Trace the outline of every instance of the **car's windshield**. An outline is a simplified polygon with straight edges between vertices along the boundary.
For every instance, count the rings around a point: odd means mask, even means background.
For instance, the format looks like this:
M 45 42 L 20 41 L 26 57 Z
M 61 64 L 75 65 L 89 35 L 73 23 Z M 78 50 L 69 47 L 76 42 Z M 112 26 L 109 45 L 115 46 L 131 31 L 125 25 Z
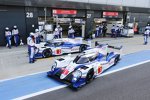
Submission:
M 73 62 L 77 64 L 82 64 L 90 62 L 89 61 L 89 59 L 85 57 L 77 56 L 74 60 Z

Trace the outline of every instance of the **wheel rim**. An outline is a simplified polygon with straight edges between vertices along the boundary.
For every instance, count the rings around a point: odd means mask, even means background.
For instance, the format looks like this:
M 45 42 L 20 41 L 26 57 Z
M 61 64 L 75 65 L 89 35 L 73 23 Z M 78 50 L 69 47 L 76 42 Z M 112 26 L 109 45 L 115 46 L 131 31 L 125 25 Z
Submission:
M 87 82 L 90 82 L 91 78 L 92 80 L 93 75 L 94 75 L 92 71 L 91 70 L 87 76 Z
M 83 52 L 85 49 L 86 48 L 82 46 L 80 49 L 80 52 Z
M 44 57 L 50 57 L 51 56 L 51 52 L 48 50 L 47 50 L 43 53 L 44 55 Z

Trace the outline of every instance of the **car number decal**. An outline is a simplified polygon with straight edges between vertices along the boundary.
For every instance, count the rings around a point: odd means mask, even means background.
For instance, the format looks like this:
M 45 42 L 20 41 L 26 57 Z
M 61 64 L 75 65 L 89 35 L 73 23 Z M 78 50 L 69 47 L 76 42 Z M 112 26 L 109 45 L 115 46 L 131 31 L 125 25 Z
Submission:
M 99 75 L 102 71 L 102 67 L 101 64 L 98 68 L 98 73 Z
M 60 55 L 62 53 L 61 49 L 56 49 L 55 53 L 58 55 Z

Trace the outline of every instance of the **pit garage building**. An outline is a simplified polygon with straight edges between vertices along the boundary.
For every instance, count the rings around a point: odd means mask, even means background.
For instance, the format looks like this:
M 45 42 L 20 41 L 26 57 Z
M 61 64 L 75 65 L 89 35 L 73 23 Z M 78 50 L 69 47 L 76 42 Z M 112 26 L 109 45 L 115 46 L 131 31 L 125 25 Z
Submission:
M 38 28 L 44 24 L 46 17 L 46 22 L 51 23 L 55 26 L 56 24 L 56 16 L 59 21 L 60 25 L 63 27 L 64 31 L 64 35 L 66 34 L 65 32 L 70 24 L 71 23 L 80 36 L 85 37 L 86 37 L 88 33 L 95 25 L 100 23 L 105 22 L 109 24 L 119 23 L 120 24 L 124 24 L 130 22 L 138 23 L 139 27 L 144 27 L 150 20 L 150 0 L 0 0 L 0 45 L 6 45 L 4 33 L 5 27 L 9 27 L 11 30 L 15 24 L 19 27 L 20 35 L 24 43 L 26 43 L 26 40 L 30 32 L 34 32 L 35 29 Z

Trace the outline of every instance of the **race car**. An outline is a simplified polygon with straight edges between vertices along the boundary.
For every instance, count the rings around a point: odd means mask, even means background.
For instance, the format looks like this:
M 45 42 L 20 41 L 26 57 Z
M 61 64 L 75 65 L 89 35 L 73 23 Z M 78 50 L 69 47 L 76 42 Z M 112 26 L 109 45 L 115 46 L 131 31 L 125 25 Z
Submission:
M 56 39 L 51 41 L 43 42 L 39 44 L 36 44 L 36 49 L 37 47 L 35 55 L 36 58 L 46 58 L 52 56 L 65 54 L 70 53 L 78 52 L 82 52 L 90 47 L 88 46 L 90 45 L 84 44 L 83 45 L 81 38 L 79 39 L 80 38 L 71 39 L 67 38 L 63 38 L 61 39 Z
M 117 64 L 120 59 L 121 55 L 120 50 L 122 49 L 122 45 L 121 47 L 110 46 L 106 44 L 102 44 L 104 45 L 97 45 L 97 47 L 92 49 L 86 50 L 82 53 L 75 57 L 71 57 L 71 55 L 68 56 L 64 58 L 57 59 L 52 66 L 50 71 L 48 72 L 47 73 L 48 76 L 52 78 L 56 79 L 63 82 L 67 84 L 73 88 L 77 89 L 88 83 L 93 79 L 97 77 L 105 71 L 112 66 Z M 115 49 L 117 49 L 120 52 L 115 52 L 115 51 L 108 52 L 108 48 Z

